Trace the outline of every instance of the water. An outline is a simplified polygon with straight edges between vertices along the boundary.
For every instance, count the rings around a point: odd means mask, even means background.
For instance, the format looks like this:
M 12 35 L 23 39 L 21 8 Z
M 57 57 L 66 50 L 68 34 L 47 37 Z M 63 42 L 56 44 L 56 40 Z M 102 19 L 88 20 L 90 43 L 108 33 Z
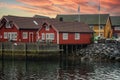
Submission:
M 56 61 L 58 60 L 46 61 L 42 60 L 38 61 L 22 61 L 8 60 L 10 61 L 4 60 L 0 60 L 0 80 L 120 80 L 120 63 L 118 62 L 86 62 L 81 62 L 78 60 L 75 61 L 71 60 L 66 60 Z

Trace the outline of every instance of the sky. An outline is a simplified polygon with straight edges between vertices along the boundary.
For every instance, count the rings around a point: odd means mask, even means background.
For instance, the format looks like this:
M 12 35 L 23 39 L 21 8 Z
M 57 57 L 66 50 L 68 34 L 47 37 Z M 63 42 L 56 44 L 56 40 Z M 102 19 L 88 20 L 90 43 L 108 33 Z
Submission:
M 0 0 L 0 18 L 5 15 L 9 15 L 22 16 L 28 16 L 26 17 L 30 16 L 31 17 L 37 14 L 38 15 L 48 16 L 52 18 L 56 17 L 57 14 L 97 14 L 101 13 L 106 14 L 110 14 L 112 16 L 120 16 L 120 0 Z M 78 12 L 78 8 L 80 5 L 80 12 Z

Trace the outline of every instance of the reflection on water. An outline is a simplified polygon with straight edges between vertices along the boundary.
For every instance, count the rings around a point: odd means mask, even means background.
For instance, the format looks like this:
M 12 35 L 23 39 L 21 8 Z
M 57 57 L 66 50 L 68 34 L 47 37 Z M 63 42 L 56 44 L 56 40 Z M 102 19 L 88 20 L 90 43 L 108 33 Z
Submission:
M 79 60 L 73 61 L 74 60 L 69 60 L 51 61 L 20 61 L 16 61 L 12 60 L 10 61 L 0 60 L 0 80 L 120 80 L 120 63 L 110 62 L 80 62 Z

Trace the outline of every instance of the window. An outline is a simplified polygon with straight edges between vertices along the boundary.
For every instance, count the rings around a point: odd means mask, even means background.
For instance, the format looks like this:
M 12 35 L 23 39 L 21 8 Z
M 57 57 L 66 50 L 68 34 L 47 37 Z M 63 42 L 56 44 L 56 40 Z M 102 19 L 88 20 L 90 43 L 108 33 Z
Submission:
M 42 33 L 42 40 L 45 40 L 45 35 L 46 34 Z
M 120 30 L 120 27 L 115 27 L 115 30 Z
M 50 26 L 46 25 L 46 31 L 49 31 L 49 27 Z
M 46 39 L 49 40 L 54 40 L 54 33 L 47 33 L 46 35 Z
M 68 33 L 63 33 L 63 40 L 68 40 Z
M 93 29 L 94 26 L 88 26 L 92 29 Z
M 4 39 L 15 40 L 17 40 L 17 32 L 4 32 Z
M 80 38 L 80 34 L 79 33 L 75 33 L 75 40 L 79 40 Z
M 63 21 L 63 18 L 61 17 L 60 16 L 59 21 Z
M 51 33 L 50 35 L 50 39 L 53 40 L 54 40 L 54 33 Z
M 34 19 L 33 23 L 36 25 L 38 25 L 38 24 Z
M 23 32 L 22 37 L 23 35 L 23 39 L 27 39 L 28 37 L 28 32 Z
M 13 32 L 11 33 L 12 39 L 13 40 L 17 40 L 17 32 Z
M 11 28 L 10 23 L 8 22 L 6 22 L 6 28 Z
M 104 36 L 103 33 L 100 33 L 100 37 L 103 37 Z
M 9 38 L 6 36 L 8 35 L 7 32 L 4 32 L 4 39 L 5 39 Z
M 105 26 L 100 26 L 100 29 L 103 29 L 104 27 Z

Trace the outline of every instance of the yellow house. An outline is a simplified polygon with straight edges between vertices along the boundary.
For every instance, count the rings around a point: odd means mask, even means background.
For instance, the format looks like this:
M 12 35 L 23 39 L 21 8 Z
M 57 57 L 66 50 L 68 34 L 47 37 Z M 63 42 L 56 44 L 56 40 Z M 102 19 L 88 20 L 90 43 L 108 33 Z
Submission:
M 112 36 L 112 31 L 110 18 L 109 14 L 82 14 L 80 15 L 76 14 L 72 15 L 74 14 L 70 15 L 57 15 L 56 18 L 57 19 L 61 21 L 66 21 L 70 22 L 77 21 L 83 22 L 89 25 L 89 27 L 93 29 L 95 33 L 94 32 L 94 36 L 100 36 L 106 38 L 111 38 Z

